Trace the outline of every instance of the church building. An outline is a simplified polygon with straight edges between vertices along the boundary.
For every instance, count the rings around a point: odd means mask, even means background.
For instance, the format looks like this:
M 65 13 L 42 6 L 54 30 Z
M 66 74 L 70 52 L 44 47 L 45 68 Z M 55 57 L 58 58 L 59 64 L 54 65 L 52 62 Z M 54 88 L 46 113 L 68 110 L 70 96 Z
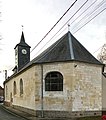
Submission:
M 63 117 L 82 116 L 101 115 L 102 107 L 102 76 L 104 65 L 100 62 L 92 55 L 89 52 L 69 31 L 65 34 L 58 40 L 34 59 L 30 61 L 30 46 L 25 42 L 24 33 L 22 32 L 21 38 L 19 43 L 15 46 L 15 65 L 14 70 L 13 68 L 14 73 L 4 81 L 5 93 L 5 97 L 4 104 L 33 114 L 39 117 Z

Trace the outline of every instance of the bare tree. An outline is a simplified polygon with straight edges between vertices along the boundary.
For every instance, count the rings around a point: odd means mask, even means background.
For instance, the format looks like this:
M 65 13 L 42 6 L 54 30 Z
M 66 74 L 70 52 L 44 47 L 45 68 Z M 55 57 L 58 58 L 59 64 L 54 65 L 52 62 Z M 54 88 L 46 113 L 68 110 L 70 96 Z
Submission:
M 100 52 L 97 57 L 99 61 L 105 64 L 106 64 L 106 45 L 105 43 L 102 47 Z

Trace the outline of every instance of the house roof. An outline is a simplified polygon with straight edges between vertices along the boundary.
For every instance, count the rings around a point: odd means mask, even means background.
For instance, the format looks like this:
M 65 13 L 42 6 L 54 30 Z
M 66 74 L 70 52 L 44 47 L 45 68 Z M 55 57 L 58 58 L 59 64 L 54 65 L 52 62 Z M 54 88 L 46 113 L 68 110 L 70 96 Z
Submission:
M 33 63 L 39 63 L 54 62 L 70 61 L 73 61 L 71 60 L 86 62 L 96 64 L 103 64 L 97 60 L 82 44 L 69 32 L 68 32 L 57 41 L 43 52 L 37 57 L 33 59 L 30 63 L 30 64 Z
M 21 46 L 30 47 L 25 41 L 24 34 L 22 30 L 22 32 L 20 41 L 21 42 L 17 44 L 14 49 L 18 46 Z

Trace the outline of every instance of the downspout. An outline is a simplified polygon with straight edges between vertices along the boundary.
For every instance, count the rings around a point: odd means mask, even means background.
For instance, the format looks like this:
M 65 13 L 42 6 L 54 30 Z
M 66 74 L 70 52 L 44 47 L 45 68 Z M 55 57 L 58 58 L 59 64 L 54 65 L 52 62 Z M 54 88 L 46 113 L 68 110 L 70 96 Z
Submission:
M 5 97 L 6 93 L 5 95 L 6 90 L 4 89 L 6 89 L 5 85 L 5 81 L 3 84 L 4 88 L 3 95 L 4 99 L 3 103 L 5 106 Z
M 43 65 L 41 63 L 41 117 L 43 118 L 44 117 L 44 113 L 43 108 L 44 110 L 43 101 Z

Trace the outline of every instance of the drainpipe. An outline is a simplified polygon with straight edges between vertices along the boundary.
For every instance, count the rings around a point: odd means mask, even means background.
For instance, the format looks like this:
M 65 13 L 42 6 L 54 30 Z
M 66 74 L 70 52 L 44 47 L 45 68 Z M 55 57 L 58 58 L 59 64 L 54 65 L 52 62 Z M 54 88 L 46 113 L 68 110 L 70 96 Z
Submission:
M 41 63 L 41 117 L 43 118 L 44 117 L 44 113 L 43 108 L 44 107 L 43 104 L 43 65 Z

